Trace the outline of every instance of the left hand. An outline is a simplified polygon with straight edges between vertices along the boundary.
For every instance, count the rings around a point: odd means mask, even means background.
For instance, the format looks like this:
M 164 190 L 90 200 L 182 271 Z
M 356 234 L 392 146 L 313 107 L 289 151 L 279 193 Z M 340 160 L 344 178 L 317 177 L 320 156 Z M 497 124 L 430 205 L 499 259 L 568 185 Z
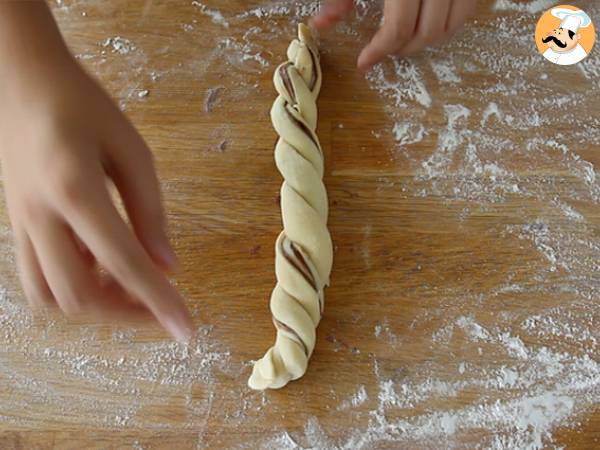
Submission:
M 449 39 L 475 11 L 476 0 L 385 0 L 383 24 L 367 46 L 363 49 L 358 58 L 357 65 L 360 70 L 366 71 L 376 64 L 380 62 L 388 55 L 409 56 L 428 46 L 437 45 Z M 312 20 L 311 24 L 316 28 L 322 30 L 329 29 L 344 18 L 353 9 L 353 0 L 329 0 Z

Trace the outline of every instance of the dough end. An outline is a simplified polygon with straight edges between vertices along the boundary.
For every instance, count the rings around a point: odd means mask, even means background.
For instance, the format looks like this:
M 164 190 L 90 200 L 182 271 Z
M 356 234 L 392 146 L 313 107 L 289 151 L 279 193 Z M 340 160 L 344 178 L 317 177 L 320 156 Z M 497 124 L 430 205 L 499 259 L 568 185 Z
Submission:
M 248 381 L 248 386 L 253 390 L 278 389 L 284 387 L 291 379 L 281 361 L 273 353 L 273 348 L 271 348 L 265 355 L 264 357 L 254 363 L 253 371 Z

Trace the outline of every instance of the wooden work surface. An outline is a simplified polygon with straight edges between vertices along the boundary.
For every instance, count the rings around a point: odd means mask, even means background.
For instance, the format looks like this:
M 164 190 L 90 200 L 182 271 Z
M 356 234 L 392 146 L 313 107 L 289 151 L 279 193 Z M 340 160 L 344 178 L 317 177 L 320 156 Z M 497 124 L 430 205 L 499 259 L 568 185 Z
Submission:
M 156 325 L 134 330 L 101 324 L 70 324 L 59 318 L 31 318 L 23 304 L 15 273 L 10 232 L 4 212 L 0 269 L 3 285 L 0 321 L 6 340 L 0 352 L 0 449 L 98 448 L 169 449 L 224 448 L 538 448 L 536 442 L 548 448 L 591 449 L 600 447 L 600 371 L 597 364 L 600 216 L 598 212 L 600 185 L 593 172 L 600 161 L 598 131 L 599 51 L 581 68 L 551 66 L 534 51 L 533 30 L 540 2 L 504 2 L 511 10 L 493 10 L 491 0 L 480 3 L 477 20 L 446 51 L 434 50 L 396 65 L 391 60 L 368 80 L 354 70 L 354 58 L 378 19 L 371 14 L 321 38 L 324 83 L 320 101 L 319 135 L 324 149 L 335 261 L 316 347 L 306 376 L 282 390 L 261 394 L 245 387 L 251 364 L 271 345 L 274 335 L 267 302 L 274 283 L 273 246 L 281 227 L 278 194 L 281 180 L 273 161 L 274 134 L 267 114 L 275 96 L 270 79 L 310 2 L 275 2 L 156 0 L 65 0 L 51 3 L 70 48 L 122 106 L 155 153 L 173 240 L 183 266 L 175 278 L 193 313 L 200 335 L 188 348 L 172 343 Z M 600 17 L 600 11 L 590 0 L 579 5 Z

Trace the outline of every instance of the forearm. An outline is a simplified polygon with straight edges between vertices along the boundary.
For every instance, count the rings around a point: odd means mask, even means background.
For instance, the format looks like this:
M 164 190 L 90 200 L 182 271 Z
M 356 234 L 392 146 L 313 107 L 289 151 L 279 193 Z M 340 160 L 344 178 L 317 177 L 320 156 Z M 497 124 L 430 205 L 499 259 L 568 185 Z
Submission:
M 46 67 L 59 65 L 65 60 L 70 58 L 69 53 L 63 40 L 49 8 L 45 1 L 39 0 L 30 1 L 11 0 L 7 1 L 0 1 L 0 86 L 5 81 L 39 75 L 43 76 Z

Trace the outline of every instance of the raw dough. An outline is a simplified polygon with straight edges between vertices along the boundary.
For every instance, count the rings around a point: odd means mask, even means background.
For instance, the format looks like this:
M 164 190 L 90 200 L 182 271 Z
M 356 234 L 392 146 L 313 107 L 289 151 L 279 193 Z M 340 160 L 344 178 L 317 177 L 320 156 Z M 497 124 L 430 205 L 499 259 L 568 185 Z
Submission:
M 272 123 L 280 137 L 275 148 L 276 164 L 284 179 L 281 189 L 281 208 L 284 229 L 278 237 L 275 247 L 275 264 L 277 283 L 271 295 L 270 306 L 277 335 L 275 343 L 255 365 L 248 383 L 252 389 L 280 388 L 304 374 L 315 345 L 317 326 L 321 318 L 324 302 L 323 288 L 328 284 L 333 259 L 332 243 L 327 227 L 328 206 L 327 195 L 323 181 L 324 159 L 316 132 L 317 118 L 316 102 L 321 86 L 321 71 L 318 52 L 311 31 L 307 26 L 299 24 L 298 39 L 291 43 L 287 52 L 288 61 L 277 68 L 274 77 L 274 84 L 279 95 L 271 110 Z

